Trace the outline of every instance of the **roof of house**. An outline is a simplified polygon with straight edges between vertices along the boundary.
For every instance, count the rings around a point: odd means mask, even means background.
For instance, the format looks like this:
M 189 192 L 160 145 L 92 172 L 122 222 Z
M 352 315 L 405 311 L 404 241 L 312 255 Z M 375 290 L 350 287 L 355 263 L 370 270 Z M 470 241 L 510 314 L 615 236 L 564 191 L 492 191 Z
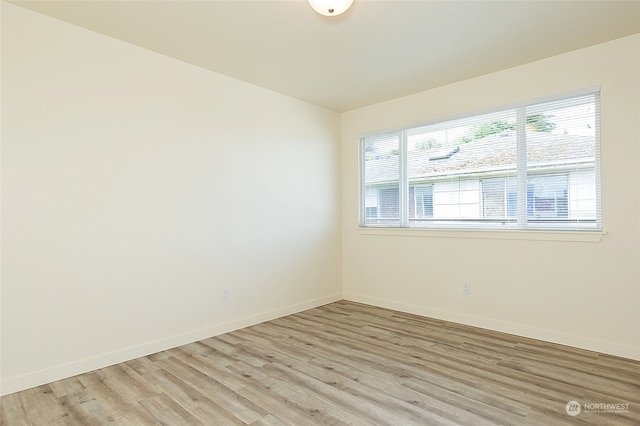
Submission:
M 410 179 L 442 175 L 479 173 L 499 169 L 516 169 L 516 132 L 504 132 L 456 146 L 438 149 L 411 151 L 407 157 L 408 175 Z M 595 161 L 595 139 L 591 136 L 568 135 L 539 132 L 527 132 L 528 166 L 550 167 L 571 163 Z M 398 178 L 398 155 L 389 155 L 366 160 L 366 181 L 369 183 L 393 180 Z

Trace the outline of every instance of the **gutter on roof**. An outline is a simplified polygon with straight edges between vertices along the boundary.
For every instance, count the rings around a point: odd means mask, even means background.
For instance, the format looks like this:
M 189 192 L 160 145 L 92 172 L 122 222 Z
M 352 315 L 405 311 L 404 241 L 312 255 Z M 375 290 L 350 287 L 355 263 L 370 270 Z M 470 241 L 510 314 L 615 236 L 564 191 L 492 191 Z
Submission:
M 460 150 L 460 148 L 459 146 L 455 148 L 447 154 L 446 155 L 429 157 L 428 160 L 431 161 L 448 159 Z

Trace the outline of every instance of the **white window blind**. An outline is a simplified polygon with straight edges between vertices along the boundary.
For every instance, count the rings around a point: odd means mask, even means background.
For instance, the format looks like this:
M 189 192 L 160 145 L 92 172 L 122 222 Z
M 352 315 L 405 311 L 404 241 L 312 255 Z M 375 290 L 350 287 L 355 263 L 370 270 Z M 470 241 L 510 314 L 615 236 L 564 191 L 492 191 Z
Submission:
M 599 170 L 599 91 L 591 90 L 579 94 L 546 101 L 520 105 L 507 109 L 367 136 L 361 139 L 361 209 L 360 222 L 362 226 L 453 228 L 601 230 Z

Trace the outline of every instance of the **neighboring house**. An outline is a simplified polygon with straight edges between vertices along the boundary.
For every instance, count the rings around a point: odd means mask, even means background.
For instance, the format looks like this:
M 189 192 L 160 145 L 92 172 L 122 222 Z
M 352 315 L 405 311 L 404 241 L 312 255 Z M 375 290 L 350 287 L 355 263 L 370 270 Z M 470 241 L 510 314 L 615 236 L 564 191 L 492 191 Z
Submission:
M 473 220 L 492 222 L 511 222 L 516 220 L 517 213 L 516 148 L 516 133 L 511 131 L 489 136 L 450 148 L 410 151 L 407 157 L 409 219 L 412 223 Z M 596 221 L 595 139 L 590 136 L 562 135 L 540 132 L 527 132 L 527 216 L 529 221 Z M 399 210 L 398 155 L 377 156 L 368 153 L 365 162 L 365 220 L 369 223 L 384 223 L 398 220 Z

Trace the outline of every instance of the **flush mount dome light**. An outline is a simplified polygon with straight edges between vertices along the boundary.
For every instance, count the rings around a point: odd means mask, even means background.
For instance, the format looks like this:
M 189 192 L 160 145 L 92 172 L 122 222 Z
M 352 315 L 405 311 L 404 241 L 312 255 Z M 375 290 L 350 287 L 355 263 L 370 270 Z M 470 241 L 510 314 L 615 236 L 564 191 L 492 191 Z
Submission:
M 350 7 L 354 0 L 308 0 L 308 2 L 315 11 L 322 15 L 327 16 L 336 16 L 341 14 L 345 12 Z

